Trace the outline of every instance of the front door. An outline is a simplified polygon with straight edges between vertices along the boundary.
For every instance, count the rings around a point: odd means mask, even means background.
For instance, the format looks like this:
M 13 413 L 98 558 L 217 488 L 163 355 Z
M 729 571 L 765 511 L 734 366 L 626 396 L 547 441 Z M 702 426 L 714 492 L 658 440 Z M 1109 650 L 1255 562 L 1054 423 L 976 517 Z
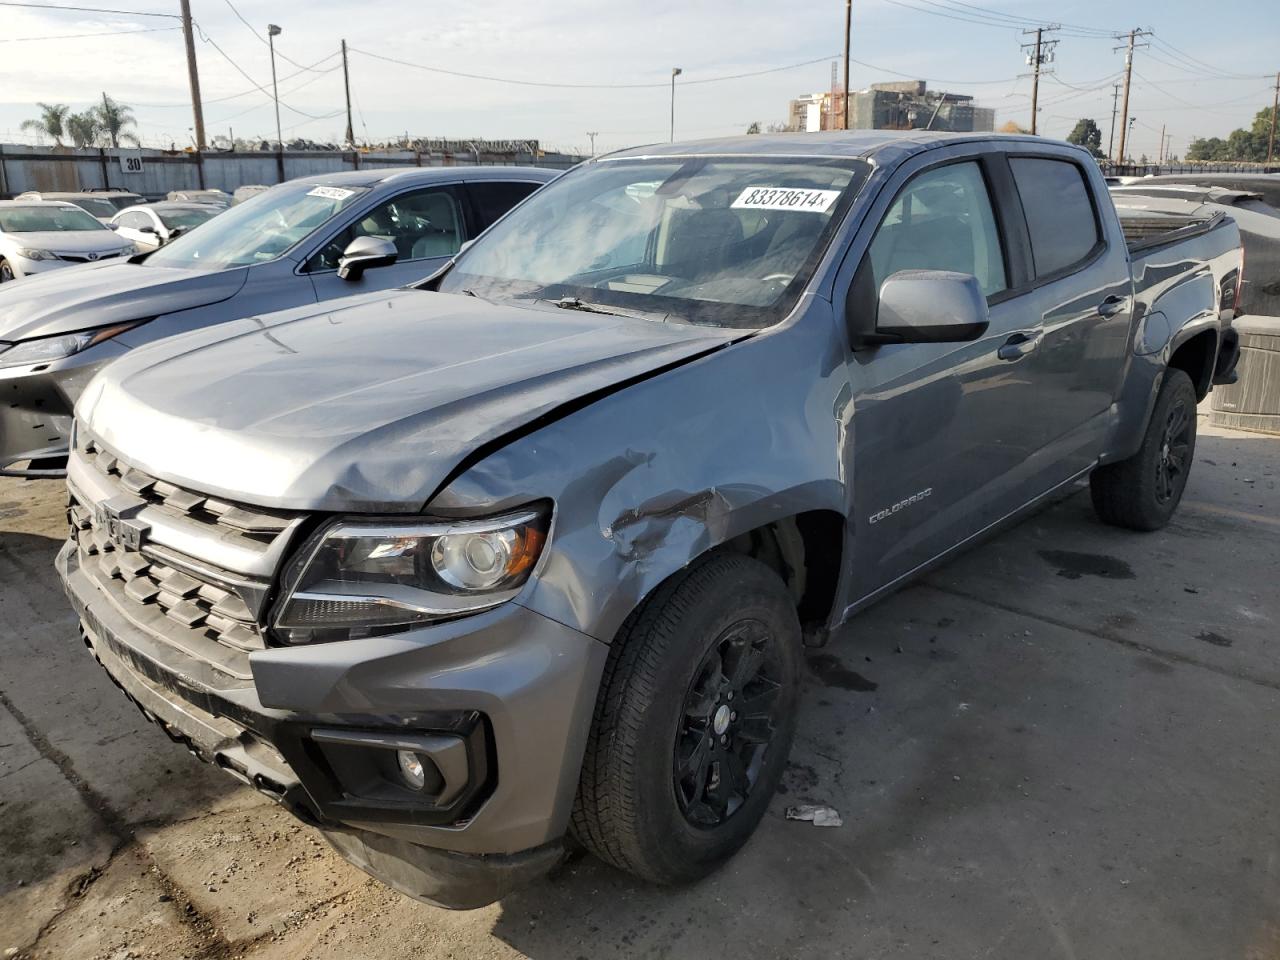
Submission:
M 974 342 L 884 345 L 852 350 L 847 363 L 854 401 L 846 421 L 845 455 L 854 531 L 850 602 L 864 599 L 1015 510 L 1028 491 L 1027 472 L 1037 447 L 1026 422 L 1046 414 L 1029 366 L 1039 332 L 1039 320 L 1018 292 L 1027 267 L 1019 251 L 1008 249 L 1009 225 L 995 201 L 999 156 L 978 154 L 909 170 L 883 210 L 850 292 L 860 310 L 875 311 L 880 283 L 897 272 L 916 269 L 955 271 L 975 276 L 988 299 L 991 325 Z
M 320 301 L 406 285 L 425 278 L 445 264 L 460 248 L 466 237 L 461 193 L 457 186 L 447 185 L 415 189 L 398 195 L 380 204 L 340 231 L 308 260 L 305 267 Z M 396 264 L 365 271 L 358 281 L 343 280 L 336 273 L 343 252 L 354 239 L 363 236 L 385 237 L 394 241 L 399 254 Z

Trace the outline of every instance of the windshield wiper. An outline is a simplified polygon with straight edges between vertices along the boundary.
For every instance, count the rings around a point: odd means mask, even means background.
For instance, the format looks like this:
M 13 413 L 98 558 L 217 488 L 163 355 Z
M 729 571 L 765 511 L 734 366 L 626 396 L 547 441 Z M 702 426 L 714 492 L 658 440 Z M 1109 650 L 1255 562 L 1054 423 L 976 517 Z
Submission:
M 653 318 L 624 313 L 604 308 L 598 304 L 592 303 L 573 296 L 566 296 L 554 301 L 548 301 L 558 308 L 619 317 L 627 319 L 648 320 L 652 322 Z M 661 322 L 665 320 L 665 315 L 657 319 Z

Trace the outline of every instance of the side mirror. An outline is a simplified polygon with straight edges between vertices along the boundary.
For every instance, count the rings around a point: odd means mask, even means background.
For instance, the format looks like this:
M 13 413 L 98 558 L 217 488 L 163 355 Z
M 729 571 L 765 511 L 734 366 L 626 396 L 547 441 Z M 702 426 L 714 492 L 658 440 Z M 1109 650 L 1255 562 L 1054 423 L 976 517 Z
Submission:
M 989 313 L 986 299 L 975 275 L 933 270 L 904 270 L 889 276 L 880 287 L 875 336 L 876 342 L 885 343 L 902 342 L 917 343 L 962 342 L 975 340 L 985 332 L 989 324 Z
M 387 237 L 363 236 L 355 239 L 348 245 L 339 261 L 337 275 L 344 280 L 354 282 L 361 278 L 365 270 L 392 265 L 398 260 L 398 251 L 396 245 Z
M 109 230 L 116 231 L 118 230 L 120 225 L 116 223 L 112 222 L 103 223 Z
M 148 223 L 137 228 L 140 233 L 154 235 L 158 234 L 157 228 L 152 224 Z

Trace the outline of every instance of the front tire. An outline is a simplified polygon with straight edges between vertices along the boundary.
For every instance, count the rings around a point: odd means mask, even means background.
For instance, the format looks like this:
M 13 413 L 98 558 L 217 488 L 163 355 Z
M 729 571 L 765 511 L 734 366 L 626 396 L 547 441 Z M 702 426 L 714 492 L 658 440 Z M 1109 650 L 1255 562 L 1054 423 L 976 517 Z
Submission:
M 667 580 L 628 620 L 613 643 L 598 697 L 572 820 L 573 835 L 600 859 L 656 884 L 673 884 L 699 879 L 731 857 L 754 832 L 780 782 L 795 729 L 800 673 L 801 632 L 794 605 L 779 576 L 758 561 L 741 555 L 720 554 L 698 563 Z
M 11 265 L 4 258 L 0 257 L 0 283 L 12 281 L 16 279 L 14 271 Z
M 1188 374 L 1180 369 L 1169 369 L 1161 386 L 1142 445 L 1134 457 L 1097 468 L 1090 476 L 1091 497 L 1097 515 L 1104 523 L 1142 531 L 1153 531 L 1164 527 L 1181 501 L 1193 460 L 1196 438 L 1196 391 Z

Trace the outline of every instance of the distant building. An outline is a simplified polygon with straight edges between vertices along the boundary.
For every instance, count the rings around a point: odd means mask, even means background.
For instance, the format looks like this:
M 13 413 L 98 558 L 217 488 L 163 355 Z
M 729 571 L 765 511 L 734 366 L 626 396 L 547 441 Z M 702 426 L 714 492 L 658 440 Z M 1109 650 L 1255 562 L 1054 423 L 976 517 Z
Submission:
M 960 132 L 988 132 L 994 130 L 994 109 L 975 106 L 971 96 L 926 89 L 926 81 L 897 81 L 873 84 L 867 89 L 850 93 L 849 125 L 850 129 L 926 129 Z M 842 90 L 800 96 L 789 103 L 788 129 L 805 132 L 843 128 L 844 99 Z

